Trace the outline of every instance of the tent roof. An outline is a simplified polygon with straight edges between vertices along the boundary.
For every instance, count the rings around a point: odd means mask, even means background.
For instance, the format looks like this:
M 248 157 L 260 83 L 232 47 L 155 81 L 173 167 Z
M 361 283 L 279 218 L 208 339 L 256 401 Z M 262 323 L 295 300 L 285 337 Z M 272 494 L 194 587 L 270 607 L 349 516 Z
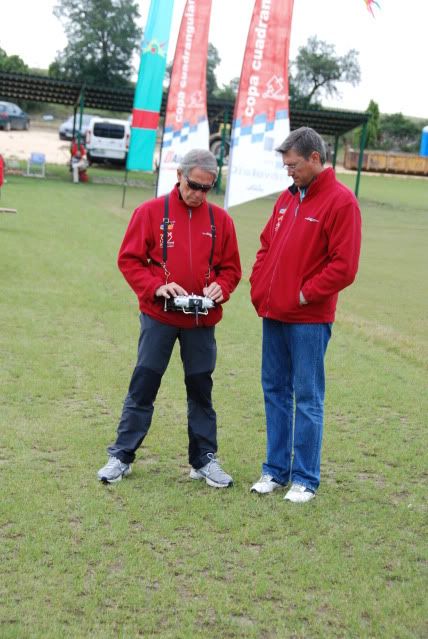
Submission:
M 0 72 L 0 96 L 4 99 L 28 100 L 42 102 L 63 104 L 75 107 L 79 104 L 80 98 L 83 93 L 85 108 L 94 108 L 107 110 L 128 112 L 132 111 L 134 92 L 134 88 L 113 89 L 92 85 L 87 85 L 76 82 L 55 79 L 44 76 Z M 321 134 L 339 136 L 367 122 L 370 117 L 368 113 L 316 108 L 304 109 L 290 103 L 290 125 L 292 130 L 302 126 L 310 126 Z M 227 117 L 227 122 L 232 122 L 234 102 L 211 98 L 208 102 L 208 119 L 220 125 Z M 161 113 L 164 113 L 166 99 L 164 95 L 162 102 Z
M 84 99 L 85 107 L 128 112 L 132 111 L 134 89 L 110 89 L 97 86 L 86 85 L 78 82 L 55 79 L 44 76 L 0 72 L 0 96 L 22 100 L 78 106 L 82 91 L 84 91 Z
M 303 108 L 290 102 L 290 125 L 291 131 L 305 125 L 312 128 L 322 135 L 327 135 L 340 136 L 367 122 L 370 118 L 370 114 L 365 112 L 357 112 L 345 110 L 336 110 L 320 108 Z M 214 99 L 210 99 L 207 106 L 208 110 L 208 119 L 211 121 L 216 120 L 218 124 L 224 121 L 225 114 L 227 118 L 227 122 L 231 122 L 233 117 L 234 102 Z

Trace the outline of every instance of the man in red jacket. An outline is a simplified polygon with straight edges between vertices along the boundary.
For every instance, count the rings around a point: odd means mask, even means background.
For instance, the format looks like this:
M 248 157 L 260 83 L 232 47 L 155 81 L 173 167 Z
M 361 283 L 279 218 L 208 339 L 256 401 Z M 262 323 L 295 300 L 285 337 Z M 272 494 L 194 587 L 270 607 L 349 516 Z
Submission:
M 357 273 L 361 238 L 361 216 L 356 198 L 348 188 L 336 180 L 333 169 L 324 167 L 326 152 L 323 140 L 312 128 L 302 127 L 292 132 L 277 150 L 282 154 L 284 166 L 295 182 L 277 200 L 272 215 L 261 235 L 261 243 L 250 279 L 252 301 L 259 316 L 263 318 L 262 378 L 267 428 L 267 458 L 263 465 L 261 477 L 250 490 L 263 495 L 292 482 L 285 499 L 295 503 L 304 503 L 313 498 L 319 485 L 325 387 L 324 358 L 334 319 L 338 292 L 352 283 Z
M 118 265 L 125 278 L 138 297 L 141 327 L 137 363 L 132 376 L 117 432 L 117 441 L 108 448 L 109 460 L 98 472 L 98 478 L 105 483 L 115 483 L 130 473 L 135 453 L 149 430 L 156 396 L 177 338 L 184 369 L 187 394 L 190 478 L 205 480 L 208 485 L 219 488 L 232 485 L 232 478 L 222 470 L 217 460 L 216 416 L 211 399 L 216 353 L 214 327 L 222 318 L 222 304 L 227 301 L 240 280 L 241 270 L 236 235 L 232 219 L 223 209 L 206 201 L 207 194 L 214 185 L 217 177 L 217 164 L 214 155 L 208 151 L 195 149 L 185 155 L 178 170 L 178 183 L 168 195 L 145 202 L 134 211 L 119 252 Z

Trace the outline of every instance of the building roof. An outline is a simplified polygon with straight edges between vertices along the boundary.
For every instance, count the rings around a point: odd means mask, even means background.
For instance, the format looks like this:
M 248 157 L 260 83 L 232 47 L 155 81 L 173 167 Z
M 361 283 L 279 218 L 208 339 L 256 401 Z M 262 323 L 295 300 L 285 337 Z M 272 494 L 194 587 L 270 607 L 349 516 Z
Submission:
M 0 72 L 0 98 L 62 104 L 77 107 L 82 95 L 85 108 L 100 109 L 131 113 L 133 104 L 134 88 L 113 89 L 92 85 L 87 85 L 77 82 L 56 79 L 45 76 Z M 368 113 L 343 110 L 335 110 L 319 108 L 303 108 L 290 103 L 290 126 L 292 130 L 302 126 L 310 126 L 323 135 L 339 136 L 367 122 L 370 117 Z M 218 126 L 226 120 L 230 123 L 233 117 L 234 101 L 215 99 L 208 99 L 208 117 L 211 124 L 215 122 Z M 162 100 L 161 115 L 165 113 L 166 99 L 165 94 Z

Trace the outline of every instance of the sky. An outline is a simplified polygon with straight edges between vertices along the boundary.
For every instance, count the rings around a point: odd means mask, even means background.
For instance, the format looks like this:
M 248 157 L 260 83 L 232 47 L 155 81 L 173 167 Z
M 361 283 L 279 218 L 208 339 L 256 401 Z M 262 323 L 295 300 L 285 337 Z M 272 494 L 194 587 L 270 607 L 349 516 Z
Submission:
M 294 60 L 299 49 L 313 35 L 335 46 L 337 55 L 342 55 L 352 48 L 358 50 L 362 80 L 356 87 L 346 84 L 339 84 L 340 96 L 329 100 L 322 99 L 323 106 L 361 111 L 366 109 L 371 99 L 378 103 L 381 113 L 396 113 L 428 119 L 428 95 L 426 63 L 426 40 L 428 29 L 428 2 L 424 0 L 378 0 L 379 8 L 374 6 L 374 19 L 366 8 L 364 0 L 294 0 L 294 5 L 289 59 Z M 29 67 L 47 68 L 67 42 L 61 23 L 51 13 L 56 0 L 19 0 L 19 2 L 7 2 L 2 12 L 0 23 L 0 46 L 9 55 L 18 54 Z M 218 50 L 222 61 L 215 71 L 220 86 L 240 74 L 254 0 L 212 0 L 212 8 L 209 39 Z M 175 0 L 171 35 L 167 60 L 172 61 L 185 0 Z M 149 0 L 138 0 L 141 15 L 140 26 L 144 29 L 149 7 Z M 138 58 L 133 62 L 138 69 Z

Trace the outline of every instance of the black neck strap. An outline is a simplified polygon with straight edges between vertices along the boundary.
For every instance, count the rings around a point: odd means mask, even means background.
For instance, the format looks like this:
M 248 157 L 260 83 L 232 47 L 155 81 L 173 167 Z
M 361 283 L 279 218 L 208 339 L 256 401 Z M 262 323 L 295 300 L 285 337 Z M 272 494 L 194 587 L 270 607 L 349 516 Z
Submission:
M 214 254 L 216 235 L 216 229 L 214 221 L 214 216 L 211 204 L 208 204 L 211 228 L 211 235 L 212 241 L 211 246 L 211 250 L 209 258 L 209 268 L 213 267 L 212 266 Z
M 168 236 L 169 214 L 169 194 L 165 196 L 164 203 L 164 207 L 163 230 L 163 264 L 166 265 L 167 257 L 167 240 Z

